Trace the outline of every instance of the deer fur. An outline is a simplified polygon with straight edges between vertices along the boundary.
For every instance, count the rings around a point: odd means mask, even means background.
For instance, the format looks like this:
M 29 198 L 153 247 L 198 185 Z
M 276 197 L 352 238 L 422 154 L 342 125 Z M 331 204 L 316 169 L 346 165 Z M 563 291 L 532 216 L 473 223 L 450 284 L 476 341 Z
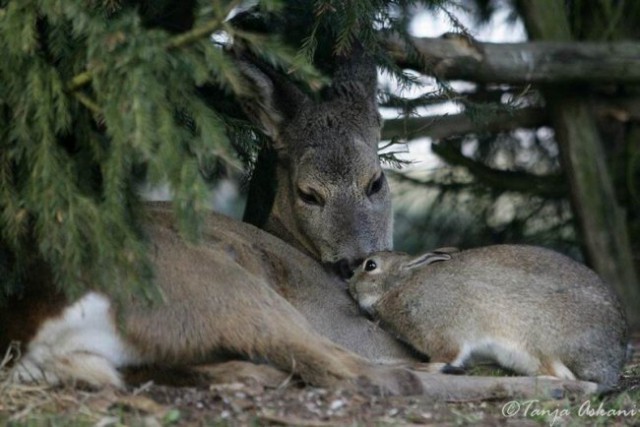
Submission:
M 29 341 L 22 361 L 14 371 L 14 377 L 23 380 L 67 381 L 74 379 L 97 385 L 103 383 L 122 385 L 117 369 L 129 366 L 152 364 L 168 366 L 180 366 L 225 360 L 231 357 L 266 361 L 280 369 L 297 374 L 308 383 L 326 386 L 354 382 L 361 379 L 389 392 L 420 391 L 420 383 L 406 370 L 380 367 L 334 343 L 319 333 L 323 328 L 322 322 L 318 322 L 320 305 L 331 301 L 332 292 L 326 292 L 326 286 L 340 282 L 313 260 L 276 238 L 251 226 L 214 214 L 207 218 L 203 232 L 204 244 L 190 245 L 179 236 L 169 206 L 159 204 L 150 208 L 147 233 L 152 239 L 150 249 L 155 268 L 156 281 L 166 302 L 151 307 L 133 302 L 114 308 L 105 296 L 91 292 L 42 324 L 38 334 Z M 324 325 L 324 332 L 345 341 L 370 328 L 374 336 L 376 329 L 349 307 L 334 307 L 345 323 L 340 330 L 330 331 L 331 325 Z M 391 360 L 400 360 L 405 354 L 394 340 L 379 331 L 370 344 Z M 315 328 L 284 296 L 288 297 L 300 309 L 315 307 Z M 124 323 L 121 333 L 115 329 L 115 313 Z M 363 353 L 375 356 L 376 351 L 363 349 Z M 317 288 L 312 292 L 304 292 L 310 286 Z
M 266 201 L 273 206 L 265 219 L 248 221 L 281 238 L 322 263 L 342 263 L 343 270 L 354 269 L 361 259 L 373 251 L 392 248 L 392 213 L 389 187 L 378 158 L 377 149 L 380 136 L 381 120 L 376 103 L 376 72 L 374 62 L 356 45 L 351 57 L 337 58 L 341 63 L 334 76 L 333 84 L 322 93 L 320 102 L 313 101 L 289 82 L 265 68 L 244 62 L 245 73 L 254 83 L 263 100 L 271 99 L 267 102 L 245 105 L 272 140 L 277 157 L 274 178 L 277 183 L 272 200 Z
M 544 375 L 571 380 L 578 379 L 597 382 L 608 389 L 616 384 L 625 360 L 627 340 L 627 326 L 622 307 L 614 291 L 601 280 L 594 272 L 565 256 L 544 248 L 520 245 L 497 245 L 468 250 L 457 253 L 427 253 L 415 257 L 395 252 L 382 252 L 369 256 L 357 270 L 350 284 L 350 291 L 362 307 L 396 335 L 430 357 L 432 362 L 443 364 L 446 372 L 469 366 L 475 356 L 487 358 L 523 375 Z
M 278 154 L 277 188 L 266 228 L 290 244 L 248 225 L 212 213 L 207 219 L 201 245 L 189 245 L 182 240 L 169 211 L 159 205 L 150 209 L 146 230 L 155 271 L 155 280 L 166 301 L 158 307 L 145 307 L 133 302 L 115 308 L 108 296 L 91 292 L 76 301 L 66 301 L 58 294 L 49 299 L 53 285 L 51 276 L 43 273 L 22 300 L 9 302 L 12 308 L 3 314 L 4 340 L 21 339 L 26 348 L 24 356 L 13 372 L 16 379 L 62 381 L 77 379 L 92 383 L 123 384 L 117 369 L 144 364 L 185 365 L 216 361 L 232 357 L 266 361 L 278 368 L 296 374 L 309 383 L 320 385 L 353 382 L 360 377 L 384 390 L 416 389 L 419 384 L 407 371 L 374 366 L 374 362 L 395 362 L 411 358 L 409 350 L 360 315 L 355 305 L 349 300 L 343 283 L 307 255 L 327 264 L 343 260 L 347 265 L 375 250 L 390 249 L 392 228 L 389 189 L 376 155 L 380 124 L 375 99 L 375 65 L 360 52 L 339 66 L 332 85 L 319 101 L 309 98 L 283 77 L 258 62 L 238 59 L 239 69 L 254 86 L 257 96 L 245 101 L 245 110 L 273 139 L 273 146 Z M 122 330 L 115 329 L 115 317 L 124 321 Z M 349 344 L 355 354 L 337 344 Z

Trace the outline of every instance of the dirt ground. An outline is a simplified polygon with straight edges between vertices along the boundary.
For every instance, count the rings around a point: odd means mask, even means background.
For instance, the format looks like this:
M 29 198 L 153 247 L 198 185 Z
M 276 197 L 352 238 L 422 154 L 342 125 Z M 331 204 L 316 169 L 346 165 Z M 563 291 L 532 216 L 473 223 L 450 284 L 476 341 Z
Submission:
M 636 334 L 632 342 L 635 349 L 634 357 L 625 369 L 617 389 L 602 396 L 564 396 L 558 399 L 527 398 L 499 400 L 451 402 L 430 400 L 419 396 L 407 397 L 378 397 L 351 390 L 330 390 L 306 387 L 281 374 L 237 382 L 223 380 L 219 383 L 185 387 L 163 386 L 149 382 L 124 390 L 92 390 L 80 387 L 52 387 L 17 385 L 8 381 L 6 369 L 0 370 L 0 425 L 55 426 L 82 425 L 102 427 L 127 425 L 148 427 L 178 425 L 244 426 L 279 425 L 306 426 L 463 425 L 551 425 L 555 426 L 576 425 L 640 425 L 640 334 Z

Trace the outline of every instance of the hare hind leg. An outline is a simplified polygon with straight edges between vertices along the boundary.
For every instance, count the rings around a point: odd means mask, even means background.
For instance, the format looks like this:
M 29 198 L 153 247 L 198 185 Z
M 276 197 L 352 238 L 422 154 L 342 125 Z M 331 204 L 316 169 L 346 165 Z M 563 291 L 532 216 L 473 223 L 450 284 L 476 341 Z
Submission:
M 547 359 L 542 361 L 537 375 L 541 377 L 549 377 L 562 379 L 567 380 L 576 380 L 575 374 L 563 363 L 559 360 L 551 360 Z

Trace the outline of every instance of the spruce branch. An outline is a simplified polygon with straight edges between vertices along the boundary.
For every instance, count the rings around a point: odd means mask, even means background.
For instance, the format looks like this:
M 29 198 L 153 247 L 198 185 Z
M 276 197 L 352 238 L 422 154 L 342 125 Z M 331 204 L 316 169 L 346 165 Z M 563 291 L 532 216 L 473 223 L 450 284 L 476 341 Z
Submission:
M 615 43 L 562 41 L 541 41 L 518 43 L 491 43 L 479 42 L 466 36 L 451 36 L 444 38 L 421 38 L 413 37 L 407 40 L 397 36 L 388 36 L 383 41 L 383 46 L 399 66 L 416 70 L 425 74 L 448 80 L 465 80 L 480 83 L 535 83 L 558 84 L 595 83 L 636 83 L 640 81 L 640 46 L 635 42 L 620 41 Z M 415 50 L 420 55 L 416 58 L 409 54 Z
M 180 34 L 170 39 L 165 47 L 168 50 L 180 48 L 197 41 L 211 34 L 223 24 L 226 16 L 242 2 L 237 0 L 231 2 L 226 9 L 226 11 L 219 16 L 213 19 L 208 21 L 201 25 L 186 32 Z
M 171 50 L 183 47 L 199 40 L 211 34 L 223 24 L 224 20 L 230 11 L 241 2 L 237 0 L 230 3 L 226 13 L 221 17 L 217 17 L 208 21 L 203 24 L 188 31 L 180 34 L 169 39 L 165 46 L 165 50 Z M 74 92 L 90 83 L 96 71 L 100 71 L 100 66 L 91 70 L 87 70 L 80 73 L 75 76 L 67 83 L 67 92 Z
M 73 92 L 81 88 L 91 82 L 93 77 L 93 73 L 91 70 L 87 70 L 73 77 L 67 85 L 67 92 Z
M 83 92 L 76 91 L 72 93 L 76 99 L 84 106 L 96 115 L 96 117 L 101 117 L 103 113 L 102 109 L 100 105 Z
M 398 136 L 408 139 L 414 139 L 420 137 L 428 137 L 436 139 L 440 139 L 463 135 L 471 133 L 506 132 L 521 128 L 536 128 L 549 123 L 548 113 L 543 109 L 536 107 L 528 107 L 511 111 L 499 111 L 483 120 L 474 119 L 467 113 L 463 113 L 440 116 L 410 117 L 385 120 L 381 139 L 388 139 Z
M 444 192 L 444 191 L 459 192 L 466 191 L 477 188 L 479 186 L 474 182 L 453 182 L 445 183 L 432 180 L 425 180 L 417 178 L 409 173 L 392 170 L 386 170 L 385 172 L 390 178 L 398 181 L 399 182 L 405 182 L 415 186 L 419 186 L 424 188 L 437 189 Z

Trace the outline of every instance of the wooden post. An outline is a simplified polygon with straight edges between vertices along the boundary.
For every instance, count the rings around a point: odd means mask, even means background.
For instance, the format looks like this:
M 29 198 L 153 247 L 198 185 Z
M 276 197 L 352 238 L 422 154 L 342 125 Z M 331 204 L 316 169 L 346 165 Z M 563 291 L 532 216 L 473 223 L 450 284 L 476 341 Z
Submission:
M 622 299 L 631 325 L 640 327 L 640 288 L 633 261 L 624 212 L 617 203 L 611 178 L 607 167 L 605 154 L 594 119 L 584 99 L 577 89 L 569 90 L 549 87 L 543 92 L 550 108 L 551 116 L 562 158 L 564 170 L 569 180 L 573 210 L 579 225 L 583 248 L 589 264 L 609 283 L 614 287 Z M 544 40 L 567 41 L 572 39 L 562 0 L 520 0 L 518 3 L 530 38 Z
M 383 40 L 385 48 L 399 66 L 411 69 L 446 80 L 467 80 L 480 83 L 536 84 L 541 83 L 568 84 L 583 83 L 638 83 L 640 79 L 640 44 L 632 41 L 606 42 L 580 42 L 540 41 L 521 43 L 489 43 L 476 41 L 462 36 L 442 38 L 411 38 L 410 43 L 419 55 L 409 55 L 412 49 L 408 47 L 406 41 L 397 36 L 389 36 Z

